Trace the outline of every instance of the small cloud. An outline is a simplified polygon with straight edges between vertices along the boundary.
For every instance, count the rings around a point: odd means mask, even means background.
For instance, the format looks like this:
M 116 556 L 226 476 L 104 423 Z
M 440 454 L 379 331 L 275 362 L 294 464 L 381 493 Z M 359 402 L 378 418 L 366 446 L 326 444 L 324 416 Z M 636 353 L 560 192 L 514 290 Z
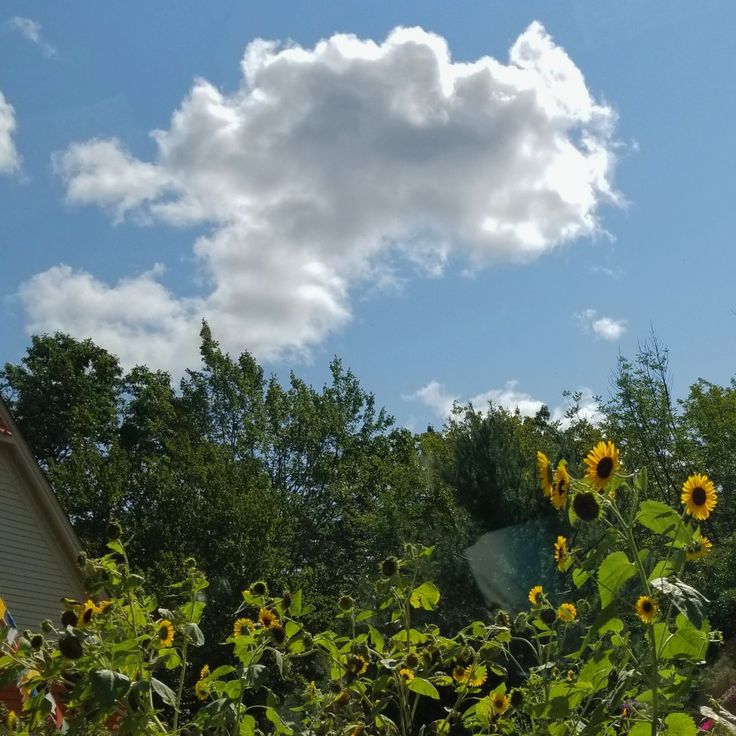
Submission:
M 26 17 L 16 16 L 5 22 L 6 28 L 19 33 L 28 41 L 38 46 L 47 57 L 55 57 L 57 54 L 57 49 L 42 38 L 41 26 L 38 22 Z
M 615 341 L 620 339 L 626 331 L 626 321 L 613 319 L 613 318 L 601 315 L 595 309 L 587 309 L 575 315 L 585 333 L 593 335 L 597 339 L 601 339 L 609 341 Z
M 15 113 L 13 106 L 6 102 L 5 97 L 0 90 L 0 174 L 11 174 L 17 171 L 20 167 L 20 158 L 15 147 L 13 136 L 16 128 Z
M 418 401 L 431 409 L 441 418 L 447 418 L 450 414 L 454 404 L 460 397 L 447 393 L 439 382 L 432 380 L 427 384 L 409 395 L 402 394 L 403 399 L 409 401 Z

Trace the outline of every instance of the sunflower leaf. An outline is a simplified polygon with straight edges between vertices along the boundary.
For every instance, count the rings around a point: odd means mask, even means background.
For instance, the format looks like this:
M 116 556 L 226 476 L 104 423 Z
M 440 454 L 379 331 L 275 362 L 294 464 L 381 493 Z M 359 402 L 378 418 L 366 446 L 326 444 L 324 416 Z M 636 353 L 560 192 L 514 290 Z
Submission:
M 636 568 L 623 551 L 616 551 L 608 555 L 599 567 L 598 576 L 598 587 L 601 603 L 601 608 L 605 609 L 613 600 L 625 582 L 635 575 Z
M 418 694 L 426 696 L 436 700 L 440 699 L 439 693 L 433 684 L 424 678 L 416 677 L 408 683 L 408 689 Z
M 658 534 L 666 536 L 681 543 L 689 542 L 690 534 L 686 525 L 675 509 L 659 501 L 645 500 L 641 504 L 636 520 L 643 526 Z
M 415 588 L 412 592 L 410 598 L 410 604 L 415 608 L 422 608 L 426 610 L 435 610 L 440 599 L 440 591 L 434 583 L 428 581 Z
M 677 609 L 699 630 L 702 626 L 705 615 L 705 604 L 711 602 L 698 591 L 685 583 L 675 576 L 659 577 L 651 581 L 653 587 L 668 596 Z

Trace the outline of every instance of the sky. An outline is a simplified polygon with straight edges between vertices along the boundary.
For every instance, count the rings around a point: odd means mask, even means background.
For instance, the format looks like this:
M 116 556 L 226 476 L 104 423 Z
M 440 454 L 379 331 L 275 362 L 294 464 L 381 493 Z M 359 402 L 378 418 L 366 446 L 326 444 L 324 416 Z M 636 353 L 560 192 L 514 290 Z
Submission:
M 316 386 L 328 379 L 330 358 L 339 356 L 403 427 L 440 426 L 454 401 L 499 404 L 532 415 L 545 403 L 559 417 L 566 407 L 565 390 L 581 390 L 587 414 L 595 419 L 594 395 L 607 395 L 619 355 L 633 356 L 652 330 L 669 349 L 674 393 L 681 397 L 698 377 L 724 384 L 734 375 L 736 318 L 733 186 L 736 48 L 732 42 L 736 5 L 723 2 L 522 2 L 407 2 L 116 2 L 36 3 L 5 0 L 0 14 L 0 363 L 19 361 L 33 334 L 58 330 L 93 340 L 117 354 L 126 368 L 141 362 L 177 375 L 198 364 L 198 328 L 205 317 L 223 348 L 233 355 L 247 349 L 284 381 L 292 370 Z

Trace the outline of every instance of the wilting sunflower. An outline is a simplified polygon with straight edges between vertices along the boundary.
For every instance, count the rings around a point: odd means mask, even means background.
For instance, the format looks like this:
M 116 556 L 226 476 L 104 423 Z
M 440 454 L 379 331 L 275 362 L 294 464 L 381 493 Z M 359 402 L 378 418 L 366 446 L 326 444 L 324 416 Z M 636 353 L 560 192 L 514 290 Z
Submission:
M 368 667 L 368 662 L 362 655 L 352 655 L 352 654 L 347 657 L 346 666 L 346 670 L 349 677 L 353 678 L 365 673 Z
M 717 493 L 714 485 L 707 475 L 701 474 L 694 474 L 689 477 L 682 486 L 681 501 L 685 506 L 686 512 L 694 518 L 700 521 L 707 519 L 717 504 Z
M 553 473 L 551 465 L 546 455 L 542 451 L 537 451 L 537 463 L 540 479 L 541 487 L 546 497 L 551 496 L 553 488 Z
M 585 479 L 597 489 L 603 489 L 609 482 L 612 476 L 616 473 L 620 466 L 620 454 L 618 448 L 611 442 L 600 441 L 590 452 L 585 459 L 586 469 Z
M 651 623 L 657 615 L 658 609 L 657 605 L 653 599 L 646 595 L 642 595 L 636 600 L 635 609 L 636 613 L 644 623 Z
M 235 621 L 233 628 L 233 637 L 237 638 L 243 636 L 247 634 L 252 630 L 254 626 L 254 622 L 249 618 L 240 618 Z
M 528 599 L 533 606 L 538 606 L 542 602 L 543 596 L 543 587 L 540 585 L 536 585 L 530 590 L 528 595 Z
M 554 545 L 554 558 L 557 565 L 557 569 L 562 572 L 564 572 L 568 558 L 568 554 L 567 541 L 566 537 L 559 535 Z
M 557 616 L 562 622 L 569 623 L 575 620 L 577 613 L 576 607 L 571 603 L 562 603 L 558 608 L 557 612 Z
M 173 644 L 175 633 L 174 627 L 171 621 L 167 619 L 163 619 L 158 624 L 158 631 L 159 647 L 171 647 Z
M 591 522 L 595 520 L 599 517 L 601 508 L 600 504 L 594 492 L 582 492 L 575 495 L 572 503 L 573 511 L 576 517 L 585 522 Z
M 686 556 L 687 560 L 697 560 L 707 555 L 711 551 L 713 544 L 707 536 L 701 536 L 693 541 L 688 547 L 686 551 Z
M 411 669 L 407 668 L 403 668 L 399 670 L 399 675 L 405 683 L 409 683 L 416 678 L 415 677 L 414 673 Z
M 210 684 L 203 681 L 210 675 L 210 667 L 206 664 L 201 668 L 199 680 L 195 684 L 194 689 L 196 697 L 201 701 L 206 700 L 209 694 L 210 688 Z
M 504 693 L 495 693 L 490 696 L 493 712 L 497 715 L 503 714 L 508 708 L 510 704 L 510 699 L 508 695 Z
M 570 486 L 570 476 L 567 470 L 565 461 L 560 461 L 554 475 L 554 482 L 552 492 L 550 496 L 550 500 L 553 506 L 558 510 L 564 510 L 566 505 Z
M 267 628 L 272 626 L 276 623 L 278 623 L 278 618 L 276 614 L 268 608 L 262 607 L 259 612 L 259 620 L 262 625 Z

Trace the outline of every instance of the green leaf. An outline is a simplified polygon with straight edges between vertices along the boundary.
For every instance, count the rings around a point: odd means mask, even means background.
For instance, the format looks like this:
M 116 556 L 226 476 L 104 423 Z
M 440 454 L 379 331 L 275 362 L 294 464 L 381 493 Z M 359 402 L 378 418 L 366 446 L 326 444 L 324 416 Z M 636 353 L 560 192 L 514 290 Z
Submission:
M 125 554 L 123 546 L 119 539 L 115 539 L 107 541 L 106 547 L 122 556 L 126 555 Z
M 667 578 L 660 577 L 651 581 L 652 586 L 668 597 L 681 613 L 687 617 L 697 629 L 701 628 L 705 617 L 705 607 L 710 601 L 695 589 L 685 583 L 675 576 L 671 576 Z
M 440 590 L 430 581 L 423 583 L 412 591 L 410 598 L 410 604 L 415 608 L 422 608 L 426 610 L 435 610 L 440 599 Z
M 179 609 L 180 614 L 186 621 L 198 624 L 200 620 L 205 607 L 205 602 L 195 600 L 182 605 Z
M 640 509 L 635 519 L 643 526 L 658 534 L 665 535 L 670 538 L 685 543 L 689 540 L 689 532 L 680 515 L 677 511 L 668 505 L 659 501 L 645 500 L 640 505 Z
M 635 567 L 623 551 L 617 551 L 608 555 L 600 566 L 598 573 L 598 588 L 601 601 L 601 608 L 606 608 L 614 599 L 617 593 L 628 579 L 635 575 Z
M 670 713 L 665 719 L 665 724 L 668 726 L 665 732 L 665 736 L 696 736 L 697 730 L 696 725 L 691 717 L 684 713 Z
M 438 691 L 432 683 L 423 678 L 416 677 L 408 683 L 408 689 L 414 692 L 431 698 L 437 700 L 440 698 Z
M 623 630 L 624 626 L 623 622 L 620 618 L 614 617 L 607 620 L 600 625 L 598 629 L 598 633 L 602 635 L 610 631 L 615 633 L 619 633 Z
M 198 647 L 203 645 L 205 641 L 204 635 L 199 627 L 196 623 L 186 623 L 183 628 L 183 633 L 193 645 Z
M 385 644 L 385 640 L 383 636 L 379 630 L 373 626 L 369 624 L 369 629 L 370 637 L 374 647 L 379 653 L 383 653 L 384 648 Z
M 239 730 L 240 736 L 255 736 L 256 726 L 256 721 L 254 717 L 250 715 L 245 715 L 241 721 Z
M 302 611 L 302 600 L 303 594 L 301 589 L 293 593 L 291 597 L 291 603 L 289 608 L 289 612 L 292 617 L 297 618 L 301 615 Z
M 267 707 L 265 713 L 267 718 L 274 726 L 276 733 L 285 735 L 286 736 L 292 736 L 293 732 L 293 729 L 284 723 L 277 711 L 272 707 Z
M 651 723 L 642 721 L 637 721 L 633 725 L 628 732 L 629 736 L 651 736 Z
M 579 589 L 590 577 L 590 572 L 581 568 L 576 568 L 572 574 L 572 580 L 575 586 Z
M 124 674 L 107 669 L 95 670 L 90 673 L 90 685 L 95 698 L 99 701 L 103 708 L 110 708 L 122 698 L 127 692 L 130 686 L 130 679 Z
M 173 690 L 172 690 L 164 683 L 155 678 L 151 678 L 151 686 L 154 692 L 156 692 L 166 704 L 176 708 L 176 696 Z
M 675 569 L 672 563 L 668 560 L 660 560 L 655 566 L 648 578 L 650 582 L 657 578 L 666 577 L 674 572 Z

